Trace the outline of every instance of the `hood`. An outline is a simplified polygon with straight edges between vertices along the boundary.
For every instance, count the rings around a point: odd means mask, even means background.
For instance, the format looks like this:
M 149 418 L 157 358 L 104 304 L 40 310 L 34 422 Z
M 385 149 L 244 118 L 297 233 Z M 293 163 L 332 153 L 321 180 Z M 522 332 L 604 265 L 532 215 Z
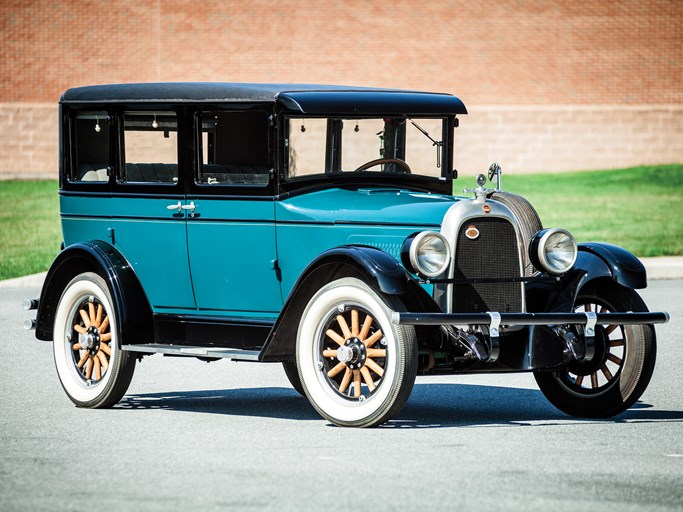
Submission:
M 389 188 L 372 188 L 349 190 L 335 188 L 296 196 L 280 202 L 276 214 L 277 222 L 297 222 L 331 224 L 356 224 L 379 225 L 384 224 L 439 229 L 446 211 L 458 200 L 451 196 Z

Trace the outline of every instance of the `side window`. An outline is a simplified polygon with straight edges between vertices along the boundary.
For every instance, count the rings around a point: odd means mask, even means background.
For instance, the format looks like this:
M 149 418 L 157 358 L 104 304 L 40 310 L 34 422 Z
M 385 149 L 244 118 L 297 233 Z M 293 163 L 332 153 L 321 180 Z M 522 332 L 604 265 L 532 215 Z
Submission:
M 261 111 L 230 112 L 202 112 L 199 116 L 200 133 L 198 139 L 199 149 L 198 175 L 197 180 L 200 184 L 218 185 L 247 185 L 266 186 L 270 180 L 269 135 L 268 113 Z
M 176 114 L 172 112 L 126 112 L 124 116 L 123 131 L 123 158 L 122 181 L 129 183 L 153 183 L 172 184 L 178 181 L 178 153 L 177 120 Z
M 308 119 L 289 119 L 289 131 L 288 150 L 289 154 L 288 169 L 288 177 L 292 178 L 325 173 L 326 155 L 327 119 L 320 119 L 310 118 Z
M 72 125 L 71 171 L 69 175 L 69 181 L 76 182 L 107 183 L 109 179 L 110 158 L 109 145 L 109 118 L 107 112 L 97 111 L 76 113 L 72 118 Z

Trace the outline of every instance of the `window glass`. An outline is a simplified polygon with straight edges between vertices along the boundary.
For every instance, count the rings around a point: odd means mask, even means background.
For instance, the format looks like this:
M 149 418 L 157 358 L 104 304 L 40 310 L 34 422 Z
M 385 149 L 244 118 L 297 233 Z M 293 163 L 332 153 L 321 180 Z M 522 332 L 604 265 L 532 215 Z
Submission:
M 346 119 L 338 118 L 289 118 L 289 133 L 287 142 L 288 158 L 287 177 L 291 179 L 311 175 L 349 173 L 357 172 L 364 173 L 410 174 L 436 178 L 444 177 L 443 158 L 445 149 L 442 142 L 445 119 L 393 117 L 379 118 Z
M 109 120 L 107 112 L 82 112 L 75 115 L 72 119 L 73 134 L 72 143 L 72 169 L 69 177 L 69 181 L 99 183 L 108 182 L 109 178 L 110 155 L 109 148 Z
M 249 185 L 264 186 L 268 184 L 271 171 L 268 138 L 269 130 L 268 113 L 260 111 L 229 112 L 206 112 L 201 114 L 199 124 L 201 131 L 198 141 L 200 145 L 198 183 L 212 185 Z
M 178 181 L 178 160 L 177 119 L 175 113 L 167 112 L 126 112 L 124 116 L 124 156 L 123 181 L 130 183 L 155 183 L 172 184 Z
M 288 148 L 289 152 L 289 176 L 298 177 L 325 173 L 325 152 L 327 124 L 327 119 L 317 119 L 312 118 L 308 119 L 290 119 Z
M 441 170 L 443 149 L 442 143 L 443 131 L 443 121 L 440 119 L 408 119 L 406 123 L 406 151 L 405 160 L 410 163 L 411 167 L 419 171 L 420 174 L 427 175 L 434 177 L 439 177 L 443 174 Z

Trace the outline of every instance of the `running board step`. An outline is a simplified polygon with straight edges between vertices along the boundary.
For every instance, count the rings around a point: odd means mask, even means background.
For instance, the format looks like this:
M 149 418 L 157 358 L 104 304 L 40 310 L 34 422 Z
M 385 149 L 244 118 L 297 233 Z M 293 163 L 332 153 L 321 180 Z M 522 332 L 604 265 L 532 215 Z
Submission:
M 199 357 L 222 358 L 246 361 L 258 361 L 259 357 L 260 351 L 229 349 L 217 347 L 204 347 L 173 345 L 151 344 L 142 344 L 138 345 L 124 345 L 120 348 L 127 351 L 146 353 L 158 353 L 178 356 Z

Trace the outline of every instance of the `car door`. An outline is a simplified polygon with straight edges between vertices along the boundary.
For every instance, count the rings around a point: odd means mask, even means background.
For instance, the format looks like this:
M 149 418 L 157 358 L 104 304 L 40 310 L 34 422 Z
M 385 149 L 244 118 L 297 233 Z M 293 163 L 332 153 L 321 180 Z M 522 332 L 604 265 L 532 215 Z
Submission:
M 187 199 L 188 212 L 187 225 L 189 258 L 197 307 L 201 312 L 244 317 L 275 317 L 282 306 L 275 236 L 272 159 L 269 114 L 264 110 L 242 110 L 238 111 L 204 111 L 196 115 L 197 171 Z
M 153 310 L 158 313 L 181 313 L 196 310 L 187 255 L 186 207 L 182 168 L 179 147 L 179 116 L 173 111 L 134 110 L 122 113 L 118 116 L 119 162 L 111 200 L 111 240 L 132 266 L 141 283 Z

